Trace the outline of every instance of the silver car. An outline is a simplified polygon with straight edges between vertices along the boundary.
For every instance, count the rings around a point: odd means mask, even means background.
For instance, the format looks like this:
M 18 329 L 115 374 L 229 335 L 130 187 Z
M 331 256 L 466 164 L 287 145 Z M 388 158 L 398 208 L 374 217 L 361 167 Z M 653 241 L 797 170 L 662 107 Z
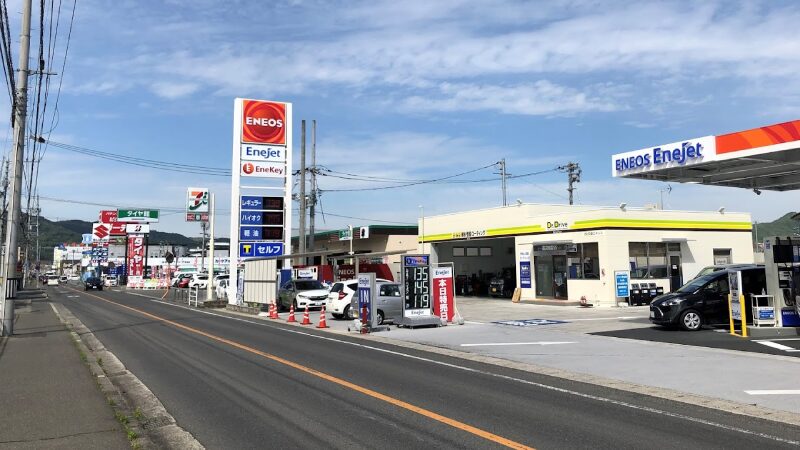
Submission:
M 402 299 L 401 295 L 400 284 L 395 282 L 376 282 L 377 295 L 372 299 L 376 308 L 376 318 L 379 325 L 386 321 L 393 321 L 400 318 L 402 314 Z M 358 311 L 358 295 L 352 295 L 351 306 L 352 311 Z
M 302 310 L 307 306 L 310 308 L 320 308 L 327 305 L 328 293 L 328 289 L 317 280 L 300 279 L 298 280 L 289 280 L 281 286 L 278 295 L 278 308 L 282 310 L 287 310 L 293 305 L 296 310 Z

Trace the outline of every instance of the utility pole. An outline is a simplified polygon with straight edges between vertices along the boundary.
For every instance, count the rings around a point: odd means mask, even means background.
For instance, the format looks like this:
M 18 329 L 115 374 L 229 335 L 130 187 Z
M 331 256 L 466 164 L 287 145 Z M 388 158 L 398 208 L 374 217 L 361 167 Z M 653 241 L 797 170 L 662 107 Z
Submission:
M 21 194 L 25 141 L 25 128 L 27 112 L 27 90 L 29 70 L 28 65 L 30 46 L 31 0 L 24 0 L 23 4 L 20 43 L 19 68 L 17 78 L 17 90 L 13 106 L 14 110 L 13 165 L 13 188 L 10 198 L 10 209 L 6 223 L 5 253 L 3 259 L 5 273 L 4 294 L 5 299 L 2 303 L 2 336 L 10 336 L 13 332 L 14 305 L 12 299 L 16 296 L 15 289 L 9 297 L 9 284 L 16 283 L 17 271 L 17 243 L 21 212 Z
M 207 295 L 206 299 L 209 301 L 213 300 L 214 282 L 213 284 L 214 276 L 214 259 L 215 247 L 214 234 L 215 212 L 215 203 L 214 194 L 212 191 L 209 195 L 209 220 L 210 234 L 209 241 L 210 257 L 208 278 L 207 287 Z
M 201 222 L 202 240 L 201 249 L 201 253 L 200 272 L 202 273 L 204 270 L 204 264 L 206 253 L 205 249 L 206 249 L 205 243 L 206 241 L 206 235 L 208 224 L 207 222 Z
M 311 139 L 311 189 L 310 200 L 311 200 L 309 216 L 309 229 L 310 227 L 309 236 L 309 242 L 308 246 L 310 251 L 314 251 L 315 247 L 315 206 L 317 202 L 316 168 L 316 120 L 312 120 Z
M 569 162 L 565 165 L 557 168 L 562 171 L 567 173 L 568 177 L 568 188 L 567 190 L 569 194 L 569 205 L 573 205 L 574 201 L 573 191 L 575 190 L 574 183 L 580 182 L 580 179 L 582 171 L 578 163 Z
M 507 179 L 510 174 L 507 173 L 506 166 L 506 162 L 505 157 L 496 163 L 496 165 L 499 166 L 499 173 L 494 173 L 500 175 L 501 179 L 502 202 L 502 206 L 507 206 Z
M 306 162 L 305 158 L 306 152 L 306 120 L 301 120 L 301 144 L 300 167 L 300 172 L 299 219 L 299 231 L 298 235 L 299 253 L 302 254 L 306 253 L 306 231 L 305 227 L 306 209 L 306 181 L 305 177 L 306 167 Z M 305 265 L 306 261 L 306 257 L 302 257 L 301 264 Z

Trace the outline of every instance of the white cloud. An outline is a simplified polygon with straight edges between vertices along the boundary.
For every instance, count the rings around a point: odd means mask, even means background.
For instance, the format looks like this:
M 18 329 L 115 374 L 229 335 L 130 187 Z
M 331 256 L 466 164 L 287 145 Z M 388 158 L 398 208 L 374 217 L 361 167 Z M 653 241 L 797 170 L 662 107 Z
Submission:
M 156 82 L 151 87 L 154 93 L 161 97 L 168 99 L 175 99 L 189 95 L 197 91 L 201 87 L 195 83 L 183 83 L 161 82 Z

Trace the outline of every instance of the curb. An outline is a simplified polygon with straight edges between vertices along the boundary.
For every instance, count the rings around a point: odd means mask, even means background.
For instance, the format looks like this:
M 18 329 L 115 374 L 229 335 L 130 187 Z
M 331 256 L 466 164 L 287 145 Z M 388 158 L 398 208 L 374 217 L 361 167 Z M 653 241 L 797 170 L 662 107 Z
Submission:
M 67 325 L 78 349 L 85 356 L 84 361 L 88 366 L 98 386 L 114 410 L 118 420 L 126 430 L 133 448 L 150 449 L 186 449 L 201 450 L 205 448 L 190 434 L 177 425 L 174 417 L 169 414 L 158 399 L 135 375 L 128 371 L 118 358 L 104 347 L 91 331 L 62 304 L 49 303 L 61 322 Z

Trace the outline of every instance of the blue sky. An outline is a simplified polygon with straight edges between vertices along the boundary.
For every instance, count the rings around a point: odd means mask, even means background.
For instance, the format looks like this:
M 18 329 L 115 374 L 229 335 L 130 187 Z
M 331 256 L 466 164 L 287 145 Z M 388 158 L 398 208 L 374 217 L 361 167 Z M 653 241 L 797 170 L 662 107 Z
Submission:
M 175 0 L 160 2 L 83 0 L 78 3 L 72 41 L 61 93 L 58 124 L 50 139 L 102 151 L 185 164 L 230 168 L 233 97 L 285 100 L 294 104 L 295 149 L 299 151 L 299 121 L 318 120 L 318 164 L 331 170 L 394 179 L 434 179 L 478 168 L 505 158 L 511 175 L 542 171 L 573 161 L 580 163 L 584 174 L 576 192 L 577 203 L 599 205 L 657 203 L 662 183 L 611 179 L 610 155 L 683 139 L 740 130 L 800 118 L 800 39 L 794 31 L 800 20 L 800 6 L 795 2 L 652 2 L 568 1 L 524 2 L 511 0 L 465 1 L 246 1 Z M 121 206 L 182 207 L 187 186 L 207 186 L 216 192 L 222 215 L 229 209 L 229 179 L 144 169 L 91 158 L 50 146 L 42 164 L 39 185 L 40 196 Z M 371 190 L 386 185 L 321 176 L 322 211 L 365 219 L 317 217 L 320 229 L 379 223 L 415 224 L 422 204 L 427 215 L 500 205 L 500 183 L 430 184 L 401 189 Z M 664 203 L 670 209 L 746 211 L 763 222 L 796 208 L 798 193 L 766 193 L 674 184 Z M 508 202 L 566 203 L 566 174 L 553 172 L 508 182 Z M 43 215 L 48 218 L 93 220 L 100 207 L 42 200 Z M 156 229 L 198 235 L 199 225 L 183 223 L 181 214 L 166 215 Z M 18 36 L 19 4 L 11 1 L 12 36 Z M 498 178 L 490 168 L 463 178 L 468 179 Z M 217 229 L 227 237 L 228 216 L 220 217 Z M 335 192 L 351 188 L 366 188 L 362 192 Z

